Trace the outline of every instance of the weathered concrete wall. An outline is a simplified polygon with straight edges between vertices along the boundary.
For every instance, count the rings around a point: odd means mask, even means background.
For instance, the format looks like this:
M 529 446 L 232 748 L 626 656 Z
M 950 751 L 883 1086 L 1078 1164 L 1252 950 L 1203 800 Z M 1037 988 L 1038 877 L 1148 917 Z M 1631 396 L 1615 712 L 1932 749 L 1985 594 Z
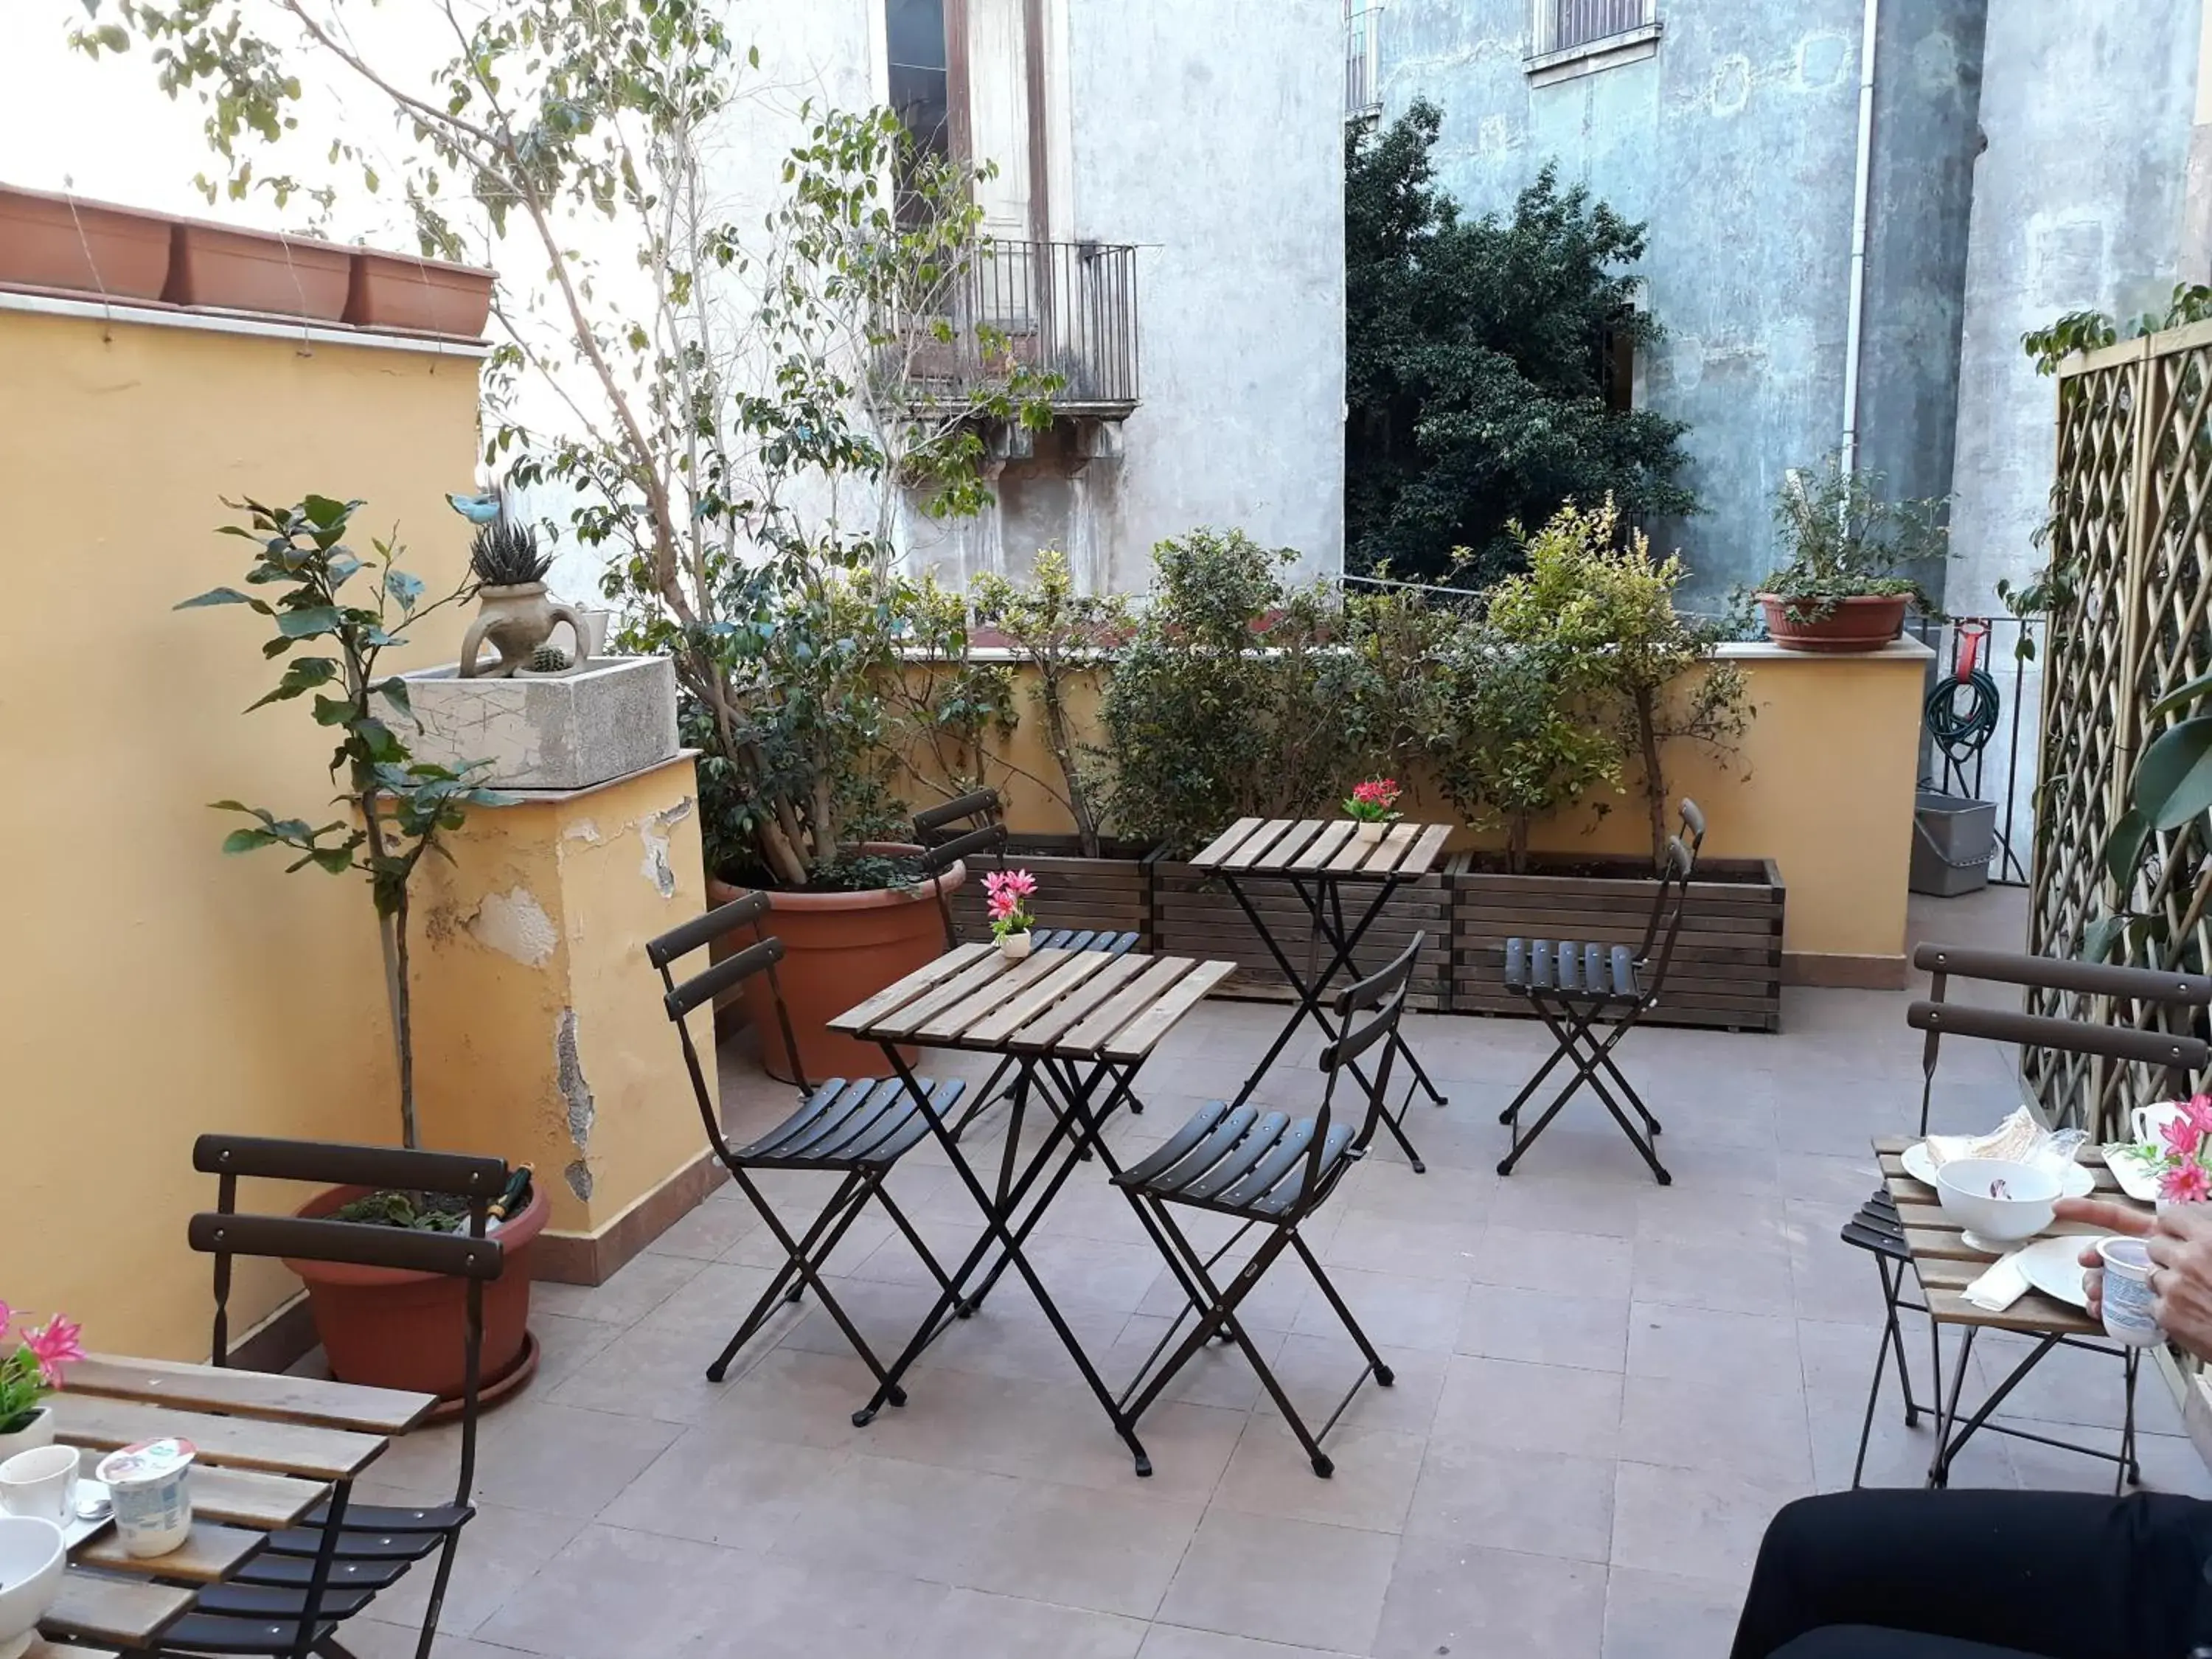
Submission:
M 2114 0 L 2079 0 L 2069 6 L 1998 5 L 1990 7 L 1979 117 L 1989 143 L 1977 166 L 1966 281 L 1948 607 L 1961 613 L 1996 608 L 1991 589 L 1998 577 L 2020 578 L 2042 563 L 2030 540 L 2045 514 L 2055 442 L 2055 384 L 2038 377 L 2020 348 L 2021 336 L 2072 310 L 2096 307 L 2124 319 L 2166 307 L 2175 282 L 2204 276 L 2203 250 L 2185 258 L 2181 249 L 2202 24 L 2197 0 L 2143 8 Z
M 1139 589 L 1148 580 L 1152 543 L 1199 524 L 1240 527 L 1262 543 L 1297 548 L 1312 574 L 1341 568 L 1343 451 L 1342 24 L 1334 0 L 1214 0 L 1204 6 L 1146 0 L 1121 5 L 1070 7 L 1075 234 L 1139 244 L 1143 402 L 1128 423 L 1116 507 L 1103 538 L 1114 586 Z
M 1438 175 L 1469 212 L 1505 212 L 1545 162 L 1650 228 L 1643 274 L 1649 305 L 1670 336 L 1640 368 L 1639 399 L 1688 423 L 1686 480 L 1704 504 L 1698 515 L 1656 527 L 1662 544 L 1680 544 L 1693 567 L 1691 602 L 1711 604 L 1771 563 L 1771 500 L 1788 467 L 1814 463 L 1840 443 L 1863 10 L 1858 0 L 1801 0 L 1784 7 L 1748 7 L 1726 0 L 1668 0 L 1655 56 L 1552 85 L 1532 88 L 1522 66 L 1529 15 L 1525 0 L 1406 0 L 1389 11 L 1382 46 L 1387 115 L 1425 95 L 1445 112 Z M 1969 155 L 1979 0 L 1891 0 L 1876 64 L 1881 83 L 1867 319 L 1874 331 L 1914 340 L 1910 357 L 1886 364 L 1862 386 L 1861 428 L 1872 447 L 1869 463 L 1893 469 L 1929 494 L 1945 487 L 1949 443 L 1940 411 L 1951 403 L 1959 236 L 1934 234 L 1948 212 L 1963 215 L 1961 150 Z

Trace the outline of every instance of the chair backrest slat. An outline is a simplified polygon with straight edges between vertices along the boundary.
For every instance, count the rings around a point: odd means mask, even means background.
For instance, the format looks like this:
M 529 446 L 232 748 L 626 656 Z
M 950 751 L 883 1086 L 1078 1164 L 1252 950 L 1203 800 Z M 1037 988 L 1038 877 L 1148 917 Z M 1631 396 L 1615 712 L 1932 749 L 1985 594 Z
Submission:
M 769 894 L 757 890 L 708 912 L 650 940 L 646 948 L 647 958 L 654 968 L 665 969 L 669 963 L 723 936 L 749 927 L 757 932 L 762 920 L 771 906 Z
M 998 869 L 1004 870 L 1008 833 L 1003 819 L 1002 804 L 997 791 L 986 787 L 915 815 L 913 821 L 915 838 L 925 848 L 921 861 L 923 874 L 929 878 L 939 909 L 947 951 L 957 949 L 962 939 L 942 878 L 954 863 L 987 850 L 994 854 Z M 964 819 L 973 826 L 955 836 L 940 839 L 938 832 Z
M 499 1277 L 503 1268 L 503 1249 L 496 1237 L 474 1237 L 464 1232 L 443 1232 L 310 1218 L 200 1212 L 188 1224 L 188 1242 L 194 1251 L 270 1258 L 283 1257 L 431 1273 L 444 1276 L 489 1280 Z
M 915 814 L 913 822 L 918 838 L 925 841 L 930 833 L 959 819 L 987 815 L 995 816 L 1000 809 L 1000 799 L 995 789 L 983 788 L 974 791 L 937 806 Z
M 1931 974 L 1951 975 L 2037 988 L 2054 989 L 2177 1006 L 2212 1006 L 2212 976 L 1923 942 L 1913 951 L 1913 966 Z
M 663 999 L 671 1019 L 679 1020 L 698 1006 L 711 1000 L 757 972 L 765 970 L 781 959 L 785 948 L 780 939 L 769 938 L 753 944 L 668 990 Z
M 268 1178 L 334 1186 L 353 1185 L 405 1189 L 489 1200 L 498 1196 L 509 1176 L 508 1166 L 497 1158 L 386 1147 L 204 1133 L 194 1142 L 194 1170 L 220 1176 Z
M 1418 933 L 1403 951 L 1382 969 L 1339 993 L 1335 1005 L 1342 1024 L 1337 1039 L 1323 1048 L 1319 1063 L 1328 1079 L 1307 1155 L 1307 1170 L 1301 1202 L 1305 1207 L 1319 1202 L 1324 1194 L 1322 1185 L 1322 1159 L 1330 1131 L 1334 1091 L 1347 1069 L 1367 1093 L 1366 1111 L 1351 1146 L 1354 1153 L 1364 1152 L 1385 1112 L 1396 1033 L 1404 1011 L 1410 978 L 1426 937 Z M 1385 1046 L 1370 1079 L 1352 1068 L 1358 1058 L 1379 1043 Z
M 2054 1050 L 2198 1071 L 2212 1060 L 2212 1046 L 2196 1037 L 2131 1027 L 2106 1025 L 1956 1003 L 1917 1000 L 1908 1008 L 1908 1023 L 1913 1029 L 1988 1039 Z

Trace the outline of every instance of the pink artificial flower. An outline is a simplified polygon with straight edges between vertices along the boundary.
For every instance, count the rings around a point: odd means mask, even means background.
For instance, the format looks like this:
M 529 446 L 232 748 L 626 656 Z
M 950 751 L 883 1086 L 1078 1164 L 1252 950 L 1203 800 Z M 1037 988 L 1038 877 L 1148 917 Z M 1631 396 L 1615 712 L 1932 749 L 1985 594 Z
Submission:
M 991 895 L 987 901 L 987 912 L 989 919 L 994 921 L 1004 920 L 1016 913 L 1020 908 L 1020 902 L 1010 893 L 998 892 Z
M 2212 1095 L 2199 1093 L 2183 1104 L 2181 1109 L 2185 1119 L 2203 1132 L 2212 1134 Z
M 2159 1194 L 2162 1200 L 2178 1202 L 2199 1202 L 2212 1195 L 2212 1177 L 2203 1165 L 2191 1161 L 2169 1168 L 2160 1176 Z
M 12 1308 L 3 1300 L 0 1300 L 0 1338 L 4 1338 L 8 1329 L 12 1323 L 15 1316 Z
M 1018 900 L 1033 896 L 1038 889 L 1034 875 L 1025 870 L 1017 870 L 987 873 L 983 878 L 987 893 L 994 898 L 1009 894 Z
M 64 1368 L 85 1358 L 81 1341 L 82 1326 L 57 1313 L 46 1326 L 25 1331 L 24 1342 L 39 1360 L 40 1373 L 49 1386 L 60 1387 Z
M 1358 784 L 1352 793 L 1354 799 L 1364 805 L 1376 806 L 1386 810 L 1394 805 L 1401 793 L 1400 787 L 1395 780 L 1384 779 L 1366 781 Z
M 2176 1158 L 2191 1161 L 2195 1160 L 2204 1137 L 2204 1130 L 2188 1116 L 2170 1120 L 2161 1127 L 2160 1133 L 2167 1152 Z

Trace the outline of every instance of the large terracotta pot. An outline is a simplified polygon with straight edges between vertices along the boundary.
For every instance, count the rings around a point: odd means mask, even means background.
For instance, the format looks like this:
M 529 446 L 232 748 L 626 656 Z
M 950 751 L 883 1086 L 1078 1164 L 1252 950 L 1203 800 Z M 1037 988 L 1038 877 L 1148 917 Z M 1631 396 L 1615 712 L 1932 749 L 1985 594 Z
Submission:
M 179 226 L 174 261 L 164 298 L 178 304 L 335 322 L 342 319 L 349 294 L 352 259 L 350 249 L 317 240 L 242 230 L 197 222 Z
M 490 307 L 495 275 L 488 270 L 398 254 L 362 250 L 353 254 L 350 287 L 343 320 L 356 325 L 474 338 L 483 335 Z
M 945 934 L 933 883 L 910 890 L 881 889 L 836 893 L 770 892 L 766 931 L 784 943 L 785 954 L 776 970 L 806 1080 L 881 1075 L 888 1069 L 881 1048 L 826 1030 L 826 1022 L 944 953 Z M 797 1079 L 764 974 L 746 982 L 744 998 L 749 1020 L 760 1034 L 763 1062 L 771 1074 L 789 1082 Z M 740 896 L 744 890 L 710 879 L 708 902 L 719 905 Z M 941 878 L 948 896 L 965 881 L 964 865 L 955 863 Z M 915 854 L 921 849 L 903 844 L 870 844 L 861 850 L 883 854 Z M 742 948 L 750 938 L 728 940 L 729 949 Z M 911 1063 L 917 1051 L 903 1047 L 900 1052 Z
M 173 224 L 163 216 L 121 210 L 59 195 L 0 185 L 0 283 L 120 299 L 155 300 L 162 295 L 169 272 Z
M 466 1281 L 444 1275 L 343 1263 L 289 1260 L 285 1263 L 307 1284 L 313 1317 L 333 1376 L 344 1382 L 455 1397 L 464 1390 Z M 488 1391 L 529 1358 L 526 1351 L 532 1243 L 545 1224 L 550 1208 L 542 1183 L 533 1183 L 531 1201 L 494 1234 L 504 1249 L 502 1272 L 484 1285 L 480 1390 Z M 300 1207 L 302 1217 L 322 1217 L 374 1189 L 355 1186 L 330 1188 Z
M 1785 649 L 1834 654 L 1876 651 L 1901 635 L 1909 595 L 1863 595 L 1844 599 L 1827 616 L 1801 622 L 1790 619 L 1788 602 L 1774 594 L 1758 594 L 1771 642 Z

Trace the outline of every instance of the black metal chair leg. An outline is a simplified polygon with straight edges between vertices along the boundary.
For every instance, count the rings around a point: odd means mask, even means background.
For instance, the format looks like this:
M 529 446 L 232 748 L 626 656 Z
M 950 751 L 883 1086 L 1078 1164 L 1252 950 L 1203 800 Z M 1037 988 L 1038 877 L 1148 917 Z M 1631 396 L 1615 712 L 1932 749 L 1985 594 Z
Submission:
M 720 1383 L 737 1352 L 757 1334 L 779 1299 L 795 1302 L 805 1280 L 800 1258 L 818 1247 L 826 1259 L 857 1214 L 866 1194 L 855 1195 L 862 1178 L 849 1174 L 801 1241 L 794 1243 L 744 1171 L 732 1168 L 733 1177 L 786 1250 L 786 1261 L 724 1348 L 706 1370 L 707 1379 Z M 834 1228 L 834 1234 L 824 1244 L 823 1237 Z
M 1290 1231 L 1291 1242 L 1309 1272 L 1363 1355 L 1379 1386 L 1389 1388 L 1395 1384 L 1395 1375 L 1361 1328 L 1303 1238 L 1295 1230 Z

